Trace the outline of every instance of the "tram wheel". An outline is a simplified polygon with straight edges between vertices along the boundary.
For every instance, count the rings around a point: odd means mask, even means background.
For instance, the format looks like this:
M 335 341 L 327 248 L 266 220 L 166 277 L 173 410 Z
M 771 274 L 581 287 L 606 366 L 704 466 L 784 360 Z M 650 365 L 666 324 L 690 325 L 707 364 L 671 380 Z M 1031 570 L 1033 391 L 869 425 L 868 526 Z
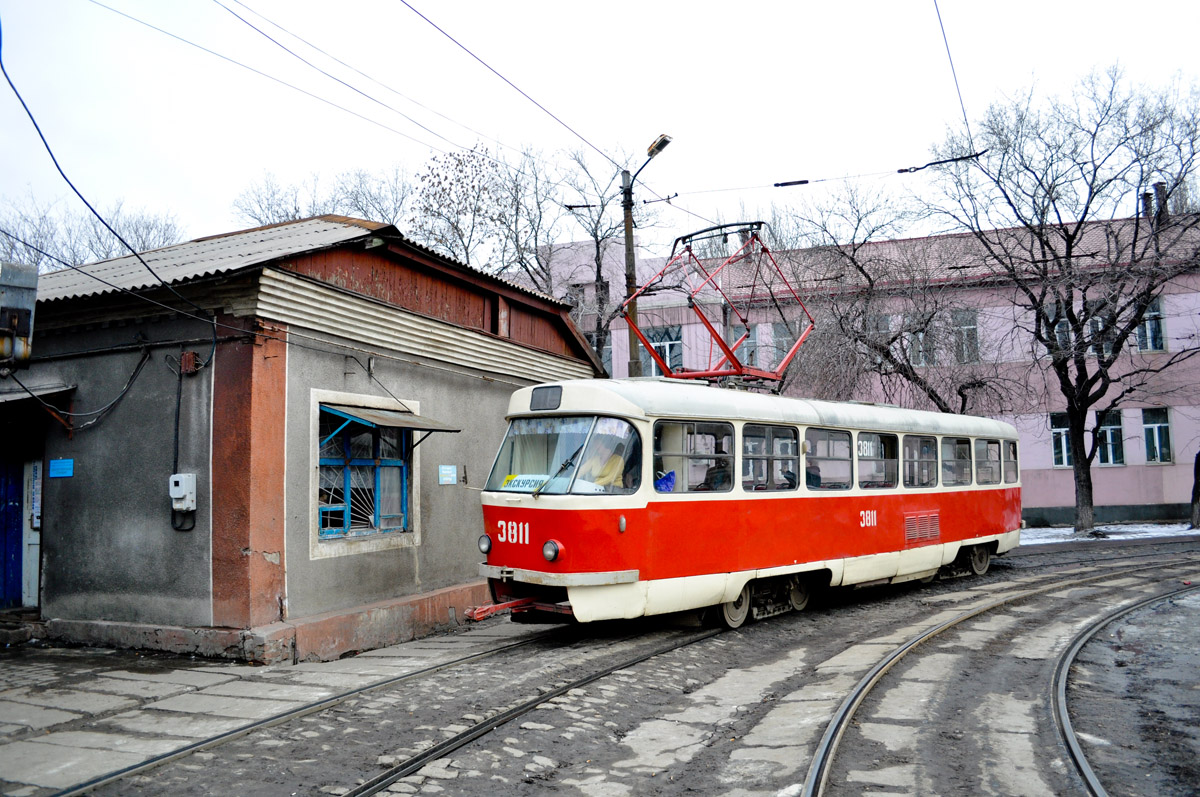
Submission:
M 720 620 L 722 625 L 729 629 L 736 629 L 743 625 L 749 615 L 751 606 L 751 587 L 748 582 L 742 589 L 735 601 L 720 604 Z
M 806 580 L 799 577 L 794 577 L 789 584 L 788 596 L 791 607 L 794 611 L 801 611 L 806 607 L 809 601 L 811 592 L 808 584 Z
M 967 563 L 969 568 L 974 575 L 984 575 L 989 569 L 991 555 L 988 547 L 984 545 L 977 545 L 972 547 L 969 553 Z

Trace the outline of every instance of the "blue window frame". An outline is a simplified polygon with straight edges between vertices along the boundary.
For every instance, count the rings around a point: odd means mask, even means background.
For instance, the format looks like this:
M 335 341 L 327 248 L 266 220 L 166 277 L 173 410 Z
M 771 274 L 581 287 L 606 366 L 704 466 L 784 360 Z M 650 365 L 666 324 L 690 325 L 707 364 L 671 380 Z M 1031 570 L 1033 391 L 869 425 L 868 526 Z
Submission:
M 320 538 L 324 539 L 394 532 L 411 532 L 410 512 L 411 470 L 413 445 L 411 429 L 378 424 L 366 419 L 322 405 L 320 409 L 318 524 Z

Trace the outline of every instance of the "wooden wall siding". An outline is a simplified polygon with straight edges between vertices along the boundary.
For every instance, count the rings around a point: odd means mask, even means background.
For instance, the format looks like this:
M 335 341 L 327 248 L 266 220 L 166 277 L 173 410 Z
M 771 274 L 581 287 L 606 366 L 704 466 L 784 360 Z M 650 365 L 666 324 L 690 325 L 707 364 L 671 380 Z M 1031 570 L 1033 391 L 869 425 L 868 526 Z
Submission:
M 564 356 L 575 356 L 569 343 L 559 331 L 562 322 L 557 318 L 509 303 L 508 315 L 509 337 L 515 342 Z
M 489 331 L 490 315 L 488 305 L 494 297 L 467 283 L 452 283 L 439 274 L 408 268 L 383 255 L 367 250 L 334 249 L 293 258 L 284 267 L 295 272 L 334 286 L 457 325 Z
M 263 270 L 253 313 L 261 318 L 285 323 L 296 330 L 313 330 L 365 345 L 454 364 L 485 372 L 506 374 L 537 381 L 549 381 L 571 378 L 591 378 L 594 374 L 591 361 L 579 356 L 561 356 L 410 312 L 376 301 L 353 295 L 284 272 Z

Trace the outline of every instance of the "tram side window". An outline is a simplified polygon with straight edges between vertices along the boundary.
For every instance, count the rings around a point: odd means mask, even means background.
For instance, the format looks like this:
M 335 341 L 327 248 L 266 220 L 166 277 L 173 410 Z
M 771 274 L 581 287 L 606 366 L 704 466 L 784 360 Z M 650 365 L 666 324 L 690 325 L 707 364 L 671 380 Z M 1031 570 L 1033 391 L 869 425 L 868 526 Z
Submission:
M 894 435 L 887 435 L 863 432 L 858 434 L 858 471 L 859 487 L 866 489 L 894 488 L 897 484 L 898 472 L 898 438 Z
M 655 489 L 659 492 L 677 492 L 730 491 L 733 485 L 733 447 L 734 434 L 732 425 L 727 423 L 693 422 L 663 422 L 656 423 L 654 430 L 654 453 Z
M 967 438 L 948 438 L 942 438 L 942 482 L 944 486 L 967 485 L 972 483 L 972 469 L 971 440 Z
M 1000 441 L 993 440 L 977 439 L 975 443 L 976 477 L 976 484 L 997 484 L 1001 482 L 1001 454 Z
M 1006 440 L 1002 442 L 1004 455 L 1003 461 L 1004 483 L 1016 483 L 1019 479 L 1019 467 L 1017 441 L 1013 440 Z
M 838 490 L 849 489 L 852 484 L 852 455 L 851 436 L 849 432 L 835 430 L 810 428 L 805 431 L 805 438 L 807 445 L 805 483 L 812 490 Z
M 797 468 L 798 433 L 795 428 L 788 427 L 746 424 L 743 428 L 743 460 L 742 475 L 743 489 L 750 491 L 775 491 L 795 489 L 798 485 Z
M 937 487 L 937 470 L 938 460 L 936 439 L 932 437 L 905 435 L 903 441 L 904 487 Z

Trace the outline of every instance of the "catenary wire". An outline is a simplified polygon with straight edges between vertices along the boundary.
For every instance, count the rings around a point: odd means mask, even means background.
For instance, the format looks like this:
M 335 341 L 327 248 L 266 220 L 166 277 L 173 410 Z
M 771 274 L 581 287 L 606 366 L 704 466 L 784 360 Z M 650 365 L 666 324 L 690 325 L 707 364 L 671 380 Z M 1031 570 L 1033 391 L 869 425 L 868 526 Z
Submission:
M 940 13 L 937 0 L 933 0 L 936 13 L 946 50 L 960 106 L 962 111 L 968 137 L 968 144 L 974 148 L 972 135 L 968 117 L 962 95 L 945 29 Z
M 376 104 L 397 114 L 408 121 L 457 149 L 466 149 L 466 148 L 428 127 L 394 107 L 367 93 L 316 65 L 268 34 L 219 0 L 213 0 L 214 3 L 291 56 L 323 75 Z
M 396 129 L 384 123 L 354 111 L 309 91 L 211 49 L 124 12 L 106 5 L 98 0 L 87 0 L 91 3 L 148 28 L 221 59 L 339 110 L 442 154 L 447 154 L 445 150 Z
M 498 146 L 520 154 L 521 150 L 485 134 L 446 115 L 430 107 L 384 83 L 343 60 L 264 15 L 240 0 L 232 0 L 238 5 L 244 8 L 273 27 L 333 61 L 405 100 L 478 137 L 490 141 Z
M 140 254 L 107 221 L 92 205 L 68 177 L 60 164 L 35 117 L 9 75 L 3 63 L 3 27 L 0 23 L 0 71 L 24 110 L 57 171 L 72 191 L 95 217 L 145 268 L 155 279 L 180 299 L 199 311 L 204 312 L 199 306 L 180 294 L 150 266 Z M 215 348 L 216 330 L 214 316 L 212 320 L 214 343 Z
M 401 0 L 401 3 L 490 71 L 579 139 L 581 141 L 606 159 L 618 169 L 623 169 L 622 165 L 542 105 L 524 91 L 444 30 L 405 0 Z

